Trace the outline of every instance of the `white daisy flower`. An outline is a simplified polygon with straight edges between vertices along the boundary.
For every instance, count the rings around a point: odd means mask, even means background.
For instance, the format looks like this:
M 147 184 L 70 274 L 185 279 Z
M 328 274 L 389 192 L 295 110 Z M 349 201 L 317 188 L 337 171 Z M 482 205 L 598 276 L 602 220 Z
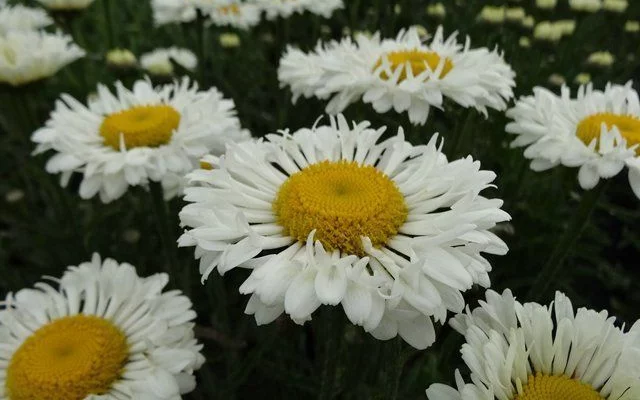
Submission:
M 78 10 L 86 8 L 94 2 L 94 0 L 36 0 L 46 8 L 53 10 L 59 11 L 72 10 Z
M 319 15 L 325 18 L 330 18 L 334 11 L 344 8 L 344 4 L 342 0 L 324 0 L 320 1 L 314 0 L 253 0 L 261 9 L 265 11 L 267 20 L 273 20 L 279 17 L 284 18 L 288 18 L 295 13 L 303 13 L 306 11 L 316 15 Z
M 607 312 L 581 308 L 575 311 L 569 299 L 561 293 L 556 293 L 555 302 L 548 306 L 532 303 L 522 304 L 516 301 L 508 289 L 501 295 L 490 289 L 480 307 L 457 316 L 450 321 L 451 325 L 465 337 L 466 341 L 461 350 L 463 360 L 471 372 L 471 383 L 466 383 L 458 370 L 455 374 L 456 388 L 441 384 L 432 384 L 426 392 L 429 400 L 634 400 L 640 398 L 640 371 L 637 360 L 640 355 L 640 324 L 636 323 L 628 333 L 614 326 L 615 317 L 609 317 Z
M 202 347 L 194 337 L 192 320 L 196 317 L 189 299 L 176 290 L 161 293 L 169 279 L 167 274 L 156 274 L 146 278 L 139 277 L 132 265 L 109 259 L 103 260 L 95 253 L 92 260 L 69 268 L 60 279 L 52 279 L 58 284 L 57 288 L 46 282 L 36 283 L 34 289 L 23 289 L 14 294 L 8 293 L 0 314 L 0 399 L 95 400 L 124 400 L 129 399 L 180 400 L 180 395 L 192 391 L 195 387 L 194 370 L 199 369 L 205 358 L 199 353 Z
M 27 7 L 18 4 L 13 6 L 7 6 L 0 8 L 0 35 L 3 35 L 11 31 L 28 31 L 37 30 L 51 25 L 53 21 L 44 10 L 40 9 Z
M 109 202 L 122 196 L 130 186 L 145 185 L 150 181 L 162 182 L 165 192 L 168 199 L 179 192 L 182 176 L 196 167 L 199 158 L 210 152 L 220 154 L 228 141 L 248 139 L 248 133 L 242 130 L 235 113 L 233 100 L 224 99 L 221 93 L 214 88 L 199 92 L 197 85 L 185 78 L 181 81 L 154 89 L 148 80 L 138 80 L 130 91 L 119 82 L 116 85 L 116 94 L 112 94 L 105 85 L 99 85 L 96 98 L 86 106 L 69 95 L 62 95 L 45 126 L 34 133 L 32 140 L 37 143 L 36 154 L 52 149 L 57 153 L 47 162 L 46 168 L 49 173 L 62 173 L 61 182 L 65 186 L 73 172 L 83 172 L 83 180 L 79 190 L 82 198 L 90 198 L 99 193 L 102 202 Z
M 240 293 L 251 294 L 245 313 L 254 314 L 258 324 L 270 323 L 285 311 L 296 323 L 304 323 L 320 305 L 341 305 L 350 321 L 383 341 L 399 335 L 412 346 L 421 349 L 428 347 L 436 339 L 432 320 L 443 322 L 448 311 L 460 312 L 465 304 L 462 294 L 475 283 L 488 287 L 490 264 L 480 253 L 505 254 L 507 246 L 489 230 L 498 222 L 508 220 L 510 216 L 500 209 L 503 201 L 479 195 L 496 178 L 493 172 L 480 170 L 480 163 L 470 157 L 449 162 L 437 146 L 436 136 L 428 144 L 415 147 L 405 141 L 402 129 L 390 139 L 377 143 L 386 128 L 370 129 L 368 121 L 350 126 L 341 114 L 327 126 L 269 135 L 263 140 L 229 145 L 224 156 L 205 159 L 207 168 L 188 174 L 192 186 L 185 190 L 185 200 L 191 202 L 180 213 L 181 222 L 187 229 L 179 240 L 179 246 L 194 246 L 204 281 L 216 268 L 222 274 L 236 267 L 251 268 L 251 274 L 240 288 Z
M 212 23 L 218 26 L 229 26 L 245 30 L 257 25 L 260 21 L 261 13 L 261 9 L 255 4 L 243 2 L 234 2 L 230 4 L 215 6 L 206 11 L 211 19 Z
M 12 31 L 0 36 L 0 83 L 5 83 L 14 86 L 18 86 L 52 76 L 65 66 L 85 55 L 85 51 L 73 43 L 71 36 L 59 33 L 53 34 L 36 31 L 14 32 Z
M 300 96 L 330 99 L 325 111 L 331 114 L 339 113 L 352 103 L 361 99 L 366 103 L 371 103 L 376 112 L 383 113 L 393 109 L 398 113 L 407 111 L 411 122 L 415 124 L 424 124 L 428 117 L 431 106 L 441 108 L 445 96 L 465 107 L 473 107 L 486 115 L 488 108 L 503 110 L 507 108 L 507 101 L 513 96 L 514 72 L 497 51 L 490 51 L 486 48 L 470 49 L 469 37 L 463 46 L 456 41 L 456 33 L 444 40 L 442 26 L 438 28 L 430 44 L 422 43 L 417 30 L 413 27 L 406 31 L 401 31 L 397 38 L 381 40 L 378 32 L 371 37 L 356 34 L 355 42 L 348 38 L 323 44 L 319 43 L 314 51 L 307 54 L 296 48 L 289 47 L 281 60 L 278 75 L 281 86 L 291 86 L 294 103 Z
M 168 48 L 159 48 L 144 54 L 140 58 L 140 64 L 145 70 L 154 75 L 162 75 L 171 76 L 174 72 L 174 68 L 171 62 L 172 61 L 190 71 L 194 71 L 197 66 L 198 61 L 196 55 L 188 49 L 175 47 Z
M 517 101 L 515 107 L 507 111 L 507 116 L 515 120 L 507 125 L 506 130 L 519 136 L 511 144 L 515 147 L 526 146 L 525 157 L 532 160 L 531 168 L 536 171 L 542 171 L 561 164 L 570 167 L 579 167 L 578 179 L 581 187 L 585 189 L 591 189 L 596 186 L 600 179 L 608 179 L 620 173 L 626 165 L 629 169 L 629 181 L 636 196 L 640 198 L 640 104 L 638 94 L 629 83 L 624 86 L 608 84 L 604 91 L 594 90 L 591 84 L 579 88 L 577 98 L 573 99 L 568 88 L 563 86 L 560 97 L 541 87 L 535 87 L 533 96 L 524 96 Z
M 157 26 L 172 23 L 179 23 L 190 22 L 196 19 L 197 16 L 196 9 L 193 5 L 183 0 L 152 0 L 151 4 L 154 22 Z

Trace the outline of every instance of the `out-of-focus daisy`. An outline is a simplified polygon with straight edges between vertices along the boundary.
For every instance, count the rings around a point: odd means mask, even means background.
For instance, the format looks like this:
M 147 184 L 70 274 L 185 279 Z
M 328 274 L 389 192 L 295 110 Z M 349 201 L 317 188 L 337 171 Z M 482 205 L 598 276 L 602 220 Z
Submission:
M 569 4 L 571 9 L 578 11 L 590 12 L 591 13 L 599 11 L 602 7 L 602 0 L 569 0 Z
M 58 400 L 111 399 L 129 400 L 140 399 L 174 400 L 196 388 L 193 373 L 205 361 L 200 352 L 202 347 L 194 337 L 192 320 L 196 317 L 189 299 L 177 291 L 161 292 L 168 281 L 168 274 L 157 274 L 144 278 L 139 277 L 132 265 L 108 259 L 103 260 L 95 253 L 91 261 L 70 267 L 57 282 L 58 289 L 47 282 L 38 282 L 33 289 L 25 289 L 7 295 L 0 313 L 0 345 L 3 350 L 0 354 L 0 397 L 4 399 L 39 399 Z
M 427 15 L 439 18 L 444 18 L 446 15 L 446 10 L 445 6 L 441 3 L 434 3 L 436 4 L 432 4 L 428 5 L 426 11 Z
M 3 35 L 10 31 L 30 31 L 40 29 L 50 25 L 54 22 L 43 9 L 26 7 L 19 4 L 12 6 L 5 6 L 0 9 L 0 35 Z
M 95 1 L 93 0 L 36 0 L 46 8 L 51 10 L 60 11 L 69 11 L 85 9 Z
M 224 33 L 220 34 L 219 39 L 220 45 L 225 48 L 234 48 L 240 46 L 241 43 L 240 38 L 237 34 L 227 32 L 229 33 Z
M 626 22 L 624 28 L 625 32 L 636 33 L 636 32 L 640 32 L 640 21 L 636 21 L 630 20 Z
M 144 69 L 153 75 L 164 76 L 170 76 L 174 74 L 174 68 L 171 61 L 190 71 L 195 70 L 198 62 L 197 58 L 193 52 L 187 49 L 174 47 L 170 48 L 160 48 L 144 54 L 140 58 L 140 63 L 143 69 Z
M 214 25 L 221 26 L 229 26 L 241 29 L 248 29 L 256 25 L 260 22 L 261 13 L 261 9 L 255 4 L 243 2 L 233 2 L 229 4 L 213 6 L 203 10 L 209 15 L 209 16 Z
M 521 23 L 522 27 L 530 29 L 534 27 L 535 25 L 535 20 L 533 16 L 526 16 L 522 21 Z
M 560 74 L 556 73 L 554 73 L 550 75 L 548 79 L 548 83 L 554 86 L 558 86 L 559 87 L 565 84 L 566 80 L 564 76 Z
M 137 59 L 135 55 L 128 49 L 123 49 L 117 48 L 107 52 L 106 56 L 105 56 L 107 64 L 108 65 L 115 68 L 134 68 L 137 64 Z
M 296 13 L 302 13 L 306 11 L 329 19 L 333 13 L 338 9 L 344 8 L 343 0 L 324 0 L 320 1 L 316 0 L 253 0 L 253 3 L 257 4 L 266 14 L 267 19 L 272 20 L 280 17 L 287 18 Z
M 438 28 L 430 44 L 423 43 L 414 27 L 400 32 L 396 39 L 381 39 L 379 32 L 369 38 L 363 35 L 356 35 L 355 42 L 348 37 L 339 42 L 319 43 L 314 51 L 307 53 L 290 46 L 281 59 L 278 74 L 281 85 L 291 87 L 294 103 L 300 96 L 330 99 L 325 110 L 333 115 L 345 109 L 348 105 L 361 99 L 366 103 L 371 103 L 376 112 L 383 113 L 393 109 L 398 113 L 408 112 L 410 121 L 415 124 L 424 124 L 428 117 L 431 106 L 442 107 L 443 98 L 447 97 L 464 107 L 472 107 L 486 115 L 488 108 L 502 110 L 506 108 L 506 103 L 513 95 L 512 90 L 515 74 L 497 50 L 491 51 L 486 48 L 471 49 L 469 38 L 463 46 L 456 41 L 456 33 L 444 39 L 442 26 Z
M 598 51 L 600 52 L 595 52 L 589 55 L 587 62 L 589 64 L 600 67 L 608 67 L 614 64 L 615 58 L 609 51 Z
M 557 4 L 557 0 L 536 0 L 536 7 L 542 9 L 553 9 L 555 8 Z
M 527 37 L 520 37 L 519 42 L 519 46 L 524 48 L 528 48 L 531 47 L 531 42 L 529 38 Z
M 511 7 L 506 9 L 505 14 L 505 18 L 507 21 L 514 22 L 518 22 L 522 21 L 526 17 L 526 13 L 523 7 Z
M 541 87 L 534 88 L 534 96 L 525 96 L 517 101 L 515 107 L 507 111 L 507 116 L 515 120 L 507 125 L 507 131 L 518 135 L 511 146 L 527 146 L 524 156 L 532 160 L 531 169 L 538 171 L 546 170 L 560 164 L 570 167 L 580 167 L 578 177 L 581 188 L 590 189 L 596 186 L 600 179 L 608 179 L 620 173 L 626 165 L 629 170 L 629 181 L 635 194 L 640 198 L 640 104 L 637 93 L 629 83 L 624 86 L 608 84 L 604 91 L 594 90 L 591 85 L 579 87 L 577 99 L 571 98 L 569 89 L 563 86 L 561 97 Z
M 179 23 L 190 22 L 196 19 L 197 15 L 196 8 L 191 4 L 185 0 L 152 0 L 151 5 L 153 13 L 153 17 L 155 25 L 162 25 L 170 23 Z
M 426 391 L 429 400 L 632 400 L 640 398 L 640 376 L 638 368 L 640 324 L 636 323 L 627 333 L 614 325 L 615 317 L 608 317 L 608 312 L 582 308 L 576 311 L 568 298 L 561 293 L 557 292 L 553 303 L 548 306 L 532 303 L 518 303 L 507 289 L 501 295 L 489 289 L 480 307 L 457 316 L 449 323 L 466 338 L 461 350 L 462 357 L 471 374 L 471 382 L 466 383 L 458 369 L 455 373 L 456 388 L 441 384 L 433 384 Z
M 576 26 L 576 21 L 571 19 L 564 19 L 566 20 L 561 20 L 555 21 L 555 24 L 561 32 L 563 36 L 569 36 L 573 34 L 575 30 Z
M 14 32 L 12 31 L 0 36 L 0 83 L 5 83 L 14 86 L 18 86 L 52 76 L 65 66 L 74 61 L 84 56 L 86 52 L 74 44 L 70 36 L 59 33 L 53 34 L 37 31 Z
M 46 168 L 49 173 L 61 173 L 61 182 L 65 186 L 73 172 L 81 172 L 84 176 L 79 190 L 81 198 L 90 198 L 99 193 L 102 202 L 109 202 L 122 196 L 129 186 L 146 185 L 149 181 L 162 182 L 167 198 L 172 197 L 180 188 L 182 176 L 196 166 L 199 158 L 210 152 L 219 153 L 229 141 L 246 139 L 248 134 L 240 129 L 240 124 L 235 114 L 233 101 L 225 99 L 215 88 L 199 92 L 197 86 L 185 78 L 181 82 L 154 88 L 148 80 L 138 80 L 130 91 L 120 83 L 116 83 L 116 93 L 112 94 L 105 86 L 99 85 L 96 97 L 86 106 L 68 95 L 62 95 L 45 126 L 34 133 L 32 140 L 38 144 L 36 154 L 52 149 L 56 152 L 47 163 Z
M 603 9 L 613 12 L 620 13 L 624 12 L 628 8 L 628 4 L 627 0 L 604 0 L 603 3 Z
M 503 6 L 500 7 L 496 6 L 484 6 L 483 8 L 477 17 L 479 21 L 492 24 L 500 24 L 505 21 L 506 13 L 506 8 Z
M 564 36 L 566 29 L 564 25 L 554 22 L 548 21 L 542 21 L 535 26 L 533 35 L 535 39 L 544 41 L 557 42 Z
M 488 229 L 510 218 L 501 208 L 502 200 L 484 198 L 479 192 L 490 186 L 495 176 L 494 172 L 480 170 L 480 164 L 469 157 L 449 162 L 439 149 L 435 135 L 428 144 L 415 147 L 405 141 L 402 130 L 386 141 L 378 142 L 385 129 L 371 129 L 368 122 L 350 125 L 340 114 L 329 125 L 300 130 L 292 134 L 284 131 L 266 136 L 266 140 L 230 145 L 223 157 L 207 159 L 210 168 L 195 171 L 188 176 L 193 186 L 185 190 L 185 200 L 191 203 L 180 212 L 180 219 L 187 230 L 179 240 L 180 246 L 194 246 L 204 280 L 216 269 L 222 274 L 236 267 L 250 268 L 253 272 L 240 288 L 241 293 L 252 294 L 245 312 L 254 315 L 259 324 L 269 323 L 285 311 L 297 323 L 306 322 L 320 305 L 341 305 L 350 321 L 383 341 L 399 335 L 412 346 L 422 349 L 433 343 L 435 335 L 432 319 L 443 322 L 448 311 L 460 311 L 464 305 L 462 294 L 474 284 L 489 285 L 489 264 L 479 253 L 505 254 L 507 246 Z
M 580 73 L 574 78 L 574 82 L 580 85 L 583 85 L 589 83 L 591 80 L 591 75 L 588 73 Z

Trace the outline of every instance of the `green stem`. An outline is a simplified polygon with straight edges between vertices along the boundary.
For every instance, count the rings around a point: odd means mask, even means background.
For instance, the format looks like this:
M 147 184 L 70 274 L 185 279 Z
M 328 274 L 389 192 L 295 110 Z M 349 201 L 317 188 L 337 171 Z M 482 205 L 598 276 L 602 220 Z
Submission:
M 340 340 L 342 332 L 342 326 L 338 323 L 336 310 L 330 307 L 326 307 L 321 315 L 321 331 L 324 333 L 323 360 L 321 380 L 321 385 L 318 400 L 331 400 L 334 396 L 335 388 L 335 382 L 337 367 L 337 360 L 339 353 Z
M 597 206 L 598 202 L 608 185 L 608 181 L 604 181 L 592 190 L 585 192 L 576 211 L 571 220 L 569 225 L 561 238 L 557 243 L 551 255 L 540 273 L 539 273 L 526 298 L 532 301 L 543 299 L 550 286 L 555 282 L 565 259 L 570 251 L 577 241 L 588 224 L 591 215 Z
M 154 221 L 157 227 L 160 237 L 161 245 L 165 254 L 166 260 L 165 266 L 167 271 L 171 277 L 175 279 L 177 277 L 176 240 L 172 226 L 170 218 L 167 211 L 167 205 L 164 199 L 163 190 L 162 186 L 160 182 L 150 182 L 151 204 L 154 216 Z
M 104 19 L 106 33 L 107 39 L 107 43 L 108 49 L 112 49 L 115 44 L 115 37 L 113 27 L 111 8 L 110 0 L 102 0 L 102 4 Z
M 404 357 L 402 353 L 402 339 L 398 336 L 385 345 L 388 345 L 389 355 L 386 360 L 386 369 L 385 373 L 386 379 L 383 399 L 388 400 L 396 400 L 398 396 L 400 381 L 404 365 Z
M 467 116 L 464 123 L 462 129 L 458 132 L 456 134 L 454 141 L 451 146 L 451 150 L 449 153 L 451 159 L 456 159 L 461 157 L 465 155 L 464 152 L 466 147 L 466 143 L 469 139 L 469 135 L 473 127 L 473 123 L 475 119 L 475 110 L 467 110 Z

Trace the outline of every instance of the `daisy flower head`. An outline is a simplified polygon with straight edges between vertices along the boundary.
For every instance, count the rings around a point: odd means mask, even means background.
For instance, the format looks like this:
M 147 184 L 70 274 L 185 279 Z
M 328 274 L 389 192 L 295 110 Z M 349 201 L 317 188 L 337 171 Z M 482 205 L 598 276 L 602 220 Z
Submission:
M 441 384 L 433 384 L 426 391 L 429 400 L 632 400 L 640 398 L 640 372 L 637 361 L 640 356 L 640 324 L 636 323 L 627 333 L 614 325 L 615 317 L 609 317 L 607 312 L 583 308 L 575 310 L 570 300 L 560 292 L 556 292 L 555 301 L 548 306 L 535 303 L 519 303 L 507 289 L 501 295 L 489 289 L 486 294 L 486 302 L 482 302 L 480 307 L 454 317 L 450 322 L 451 326 L 466 337 L 461 350 L 462 358 L 471 373 L 471 382 L 467 384 L 458 370 L 455 374 L 456 388 Z
M 11 31 L 29 31 L 36 30 L 47 27 L 53 23 L 53 21 L 43 9 L 26 7 L 20 4 L 12 6 L 3 6 L 0 10 L 0 34 L 3 35 Z
M 33 399 L 66 400 L 99 399 L 128 400 L 140 399 L 175 400 L 196 387 L 193 372 L 203 364 L 204 359 L 200 352 L 202 347 L 194 337 L 192 320 L 196 317 L 189 299 L 176 290 L 162 292 L 169 279 L 167 274 L 160 273 L 144 278 L 138 276 L 134 266 L 102 258 L 95 253 L 91 261 L 69 267 L 60 279 L 52 279 L 57 283 L 40 282 L 29 288 L 7 295 L 0 311 L 0 344 L 3 350 L 0 354 L 0 399 Z
M 413 27 L 399 33 L 396 39 L 381 39 L 379 32 L 370 37 L 360 34 L 356 35 L 355 41 L 348 37 L 339 42 L 319 43 L 313 52 L 305 53 L 296 48 L 289 47 L 281 59 L 278 74 L 280 85 L 291 87 L 294 103 L 300 96 L 330 99 L 325 110 L 330 114 L 339 113 L 350 104 L 359 100 L 370 103 L 377 112 L 384 113 L 392 109 L 399 113 L 407 112 L 412 124 L 424 124 L 428 117 L 431 106 L 442 108 L 444 96 L 465 107 L 472 107 L 486 115 L 488 108 L 506 110 L 508 100 L 513 96 L 514 72 L 497 50 L 491 51 L 486 48 L 471 49 L 469 37 L 463 46 L 456 41 L 456 33 L 444 39 L 442 26 L 438 28 L 430 43 L 423 43 L 417 30 Z
M 517 101 L 515 107 L 507 111 L 507 116 L 514 120 L 506 126 L 507 132 L 518 135 L 512 143 L 512 147 L 527 147 L 524 153 L 525 157 L 532 160 L 531 168 L 536 171 L 543 171 L 559 165 L 579 168 L 578 179 L 582 189 L 592 189 L 598 184 L 599 180 L 611 178 L 621 172 L 626 165 L 629 170 L 629 182 L 636 196 L 640 199 L 640 103 L 637 92 L 630 83 L 623 86 L 608 84 L 604 91 L 593 89 L 592 84 L 580 86 L 576 98 L 572 98 L 570 91 L 566 86 L 562 87 L 560 96 L 540 87 L 534 88 L 533 96 L 524 96 Z
M 140 58 L 140 64 L 144 70 L 148 71 L 150 74 L 158 76 L 172 76 L 174 73 L 174 68 L 172 61 L 189 71 L 194 71 L 198 64 L 198 60 L 195 54 L 188 49 L 175 47 L 168 48 L 159 48 L 144 54 Z
M 212 23 L 218 26 L 229 26 L 246 30 L 256 25 L 260 22 L 261 14 L 261 10 L 258 5 L 245 2 L 232 2 L 232 3 L 211 7 L 205 10 L 209 16 Z
M 194 21 L 197 16 L 196 8 L 191 4 L 184 0 L 152 0 L 151 5 L 154 23 L 158 26 L 173 23 L 184 23 Z
M 324 125 L 267 135 L 266 139 L 228 145 L 225 155 L 206 159 L 206 168 L 188 174 L 191 186 L 184 190 L 187 204 L 179 215 L 186 230 L 179 240 L 179 246 L 194 246 L 204 281 L 215 269 L 222 274 L 236 267 L 248 268 L 252 272 L 240 288 L 240 293 L 251 295 L 245 312 L 254 315 L 258 324 L 270 323 L 285 311 L 296 323 L 305 323 L 320 305 L 341 306 L 349 320 L 382 341 L 399 335 L 409 344 L 421 350 L 435 341 L 433 320 L 443 322 L 448 311 L 461 311 L 464 305 L 462 294 L 475 283 L 488 287 L 491 265 L 480 253 L 505 254 L 507 246 L 488 229 L 510 218 L 501 208 L 502 200 L 484 198 L 479 192 L 490 186 L 495 177 L 493 172 L 480 170 L 480 164 L 469 157 L 449 162 L 439 148 L 435 136 L 427 145 L 413 146 L 405 140 L 402 129 L 388 140 L 378 141 L 386 128 L 372 129 L 367 121 L 350 126 L 341 114 Z
M 116 83 L 116 92 L 112 94 L 106 86 L 99 84 L 96 98 L 85 105 L 67 94 L 62 95 L 45 126 L 34 133 L 31 139 L 37 144 L 36 153 L 52 150 L 56 153 L 47 161 L 46 170 L 53 174 L 61 173 L 61 184 L 65 186 L 74 172 L 83 173 L 83 179 L 79 189 L 81 197 L 87 199 L 98 194 L 103 202 L 109 202 L 122 196 L 130 186 L 146 185 L 151 181 L 162 183 L 166 199 L 172 197 L 181 190 L 182 176 L 196 167 L 199 158 L 210 152 L 218 154 L 228 141 L 248 139 L 248 133 L 240 128 L 240 124 L 235 115 L 234 102 L 226 99 L 214 88 L 199 92 L 197 85 L 185 77 L 182 81 L 154 88 L 148 79 L 135 82 L 132 90 L 125 88 L 121 82 Z
M 13 86 L 19 86 L 52 76 L 65 66 L 85 55 L 85 51 L 73 43 L 71 36 L 60 33 L 53 34 L 37 31 L 10 31 L 4 35 L 0 35 L 0 84 L 4 83 Z
M 279 18 L 288 18 L 295 13 L 302 13 L 306 12 L 328 18 L 337 10 L 344 8 L 343 0 L 324 0 L 320 1 L 316 0 L 252 0 L 265 12 L 267 20 L 273 20 Z

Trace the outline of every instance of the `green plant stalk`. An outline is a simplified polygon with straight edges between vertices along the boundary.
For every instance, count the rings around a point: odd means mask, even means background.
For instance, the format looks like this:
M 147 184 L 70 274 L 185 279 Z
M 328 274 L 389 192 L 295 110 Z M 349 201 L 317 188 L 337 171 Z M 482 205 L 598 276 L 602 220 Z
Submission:
M 321 383 L 318 400 L 328 400 L 334 398 L 336 374 L 338 365 L 337 360 L 339 356 L 340 339 L 342 336 L 342 326 L 340 322 L 339 324 L 337 311 L 330 307 L 323 310 L 321 322 L 321 330 L 324 334 L 323 353 L 321 377 Z
M 402 339 L 398 336 L 386 344 L 389 348 L 389 356 L 386 361 L 387 361 L 385 374 L 386 376 L 386 386 L 383 391 L 385 400 L 396 400 L 398 396 L 400 381 L 404 365 L 405 358 L 402 352 Z
M 176 238 L 171 227 L 171 223 L 167 210 L 167 205 L 164 199 L 162 186 L 160 182 L 150 182 L 151 205 L 155 222 L 166 259 L 165 269 L 174 280 L 178 277 L 176 250 Z M 175 282 L 183 289 L 188 287 L 188 282 Z
M 466 142 L 470 141 L 470 133 L 473 127 L 473 123 L 475 119 L 475 110 L 467 110 L 467 115 L 465 121 L 461 130 L 457 132 L 453 143 L 451 146 L 451 150 L 449 153 L 450 159 L 453 160 L 465 156 L 464 154 L 468 147 Z
M 591 215 L 597 206 L 598 202 L 608 185 L 608 181 L 604 181 L 599 183 L 595 188 L 585 193 L 564 234 L 558 242 L 551 255 L 529 291 L 526 298 L 532 301 L 543 299 L 550 286 L 556 279 L 565 259 L 577 241 L 588 224 Z
M 107 43 L 108 49 L 113 49 L 115 42 L 115 37 L 113 27 L 113 20 L 111 10 L 111 3 L 110 5 L 111 0 L 102 0 L 102 4 L 104 19 L 106 33 L 107 39 Z

